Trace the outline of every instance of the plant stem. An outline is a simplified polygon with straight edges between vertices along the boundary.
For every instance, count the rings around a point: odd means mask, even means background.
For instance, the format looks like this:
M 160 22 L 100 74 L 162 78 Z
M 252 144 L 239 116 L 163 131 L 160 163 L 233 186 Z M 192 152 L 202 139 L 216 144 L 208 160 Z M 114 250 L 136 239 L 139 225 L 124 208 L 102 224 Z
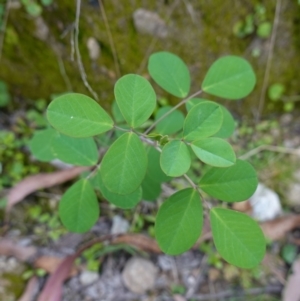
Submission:
M 162 120 L 169 115 L 178 108 L 182 105 L 186 103 L 188 101 L 196 96 L 197 96 L 202 93 L 202 90 L 200 90 L 190 96 L 188 98 L 184 99 L 175 106 L 170 110 L 163 115 L 150 126 L 144 133 L 144 135 L 148 134 L 152 129 L 154 129 L 157 124 Z

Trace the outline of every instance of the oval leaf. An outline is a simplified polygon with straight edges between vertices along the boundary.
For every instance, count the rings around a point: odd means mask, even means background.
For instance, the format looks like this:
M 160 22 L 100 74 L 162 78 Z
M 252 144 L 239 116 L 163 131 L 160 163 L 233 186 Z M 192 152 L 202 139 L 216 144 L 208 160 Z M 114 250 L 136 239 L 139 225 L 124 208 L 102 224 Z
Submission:
M 233 134 L 235 127 L 235 121 L 232 116 L 230 112 L 223 106 L 219 104 L 217 104 L 221 107 L 223 115 L 223 121 L 220 128 L 218 132 L 213 135 L 215 137 L 223 138 L 227 138 L 231 136 Z M 210 101 L 205 99 L 199 98 L 192 98 L 186 103 L 186 107 L 187 111 L 189 111 L 196 105 L 200 103 L 206 101 Z M 214 103 L 216 102 L 211 102 Z
M 188 69 L 185 63 L 177 56 L 171 53 L 167 52 L 158 52 L 151 55 L 149 59 L 148 66 L 148 70 L 151 76 L 156 83 L 165 90 L 171 94 L 178 97 L 182 98 L 187 96 L 189 92 L 190 88 L 190 74 Z
M 209 69 L 206 75 L 202 84 L 202 90 L 209 94 L 225 98 L 234 100 L 242 98 L 248 95 L 253 89 L 255 85 L 256 81 L 256 77 L 251 66 L 245 59 L 235 56 L 226 56 L 215 61 Z
M 137 190 L 130 194 L 126 195 L 122 195 L 114 193 L 108 190 L 105 186 L 102 179 L 101 174 L 98 170 L 95 181 L 97 181 L 97 186 L 105 199 L 116 206 L 123 209 L 129 209 L 135 207 L 141 199 L 142 197 L 142 190 L 140 186 Z
M 176 133 L 182 129 L 184 121 L 184 116 L 182 112 L 177 110 L 174 110 L 157 124 L 155 132 L 159 133 L 163 135 L 171 135 Z M 167 106 L 160 108 L 157 112 L 155 116 L 155 121 L 162 117 L 164 115 L 172 109 L 172 107 L 170 106 Z
M 213 237 L 216 248 L 222 257 L 231 264 L 235 265 L 242 268 L 253 268 L 261 262 L 264 256 L 266 248 L 266 242 L 262 231 L 258 224 L 251 218 L 245 214 L 238 212 L 222 208 L 213 208 L 210 212 L 210 218 Z
M 64 194 L 59 204 L 59 214 L 63 224 L 67 229 L 73 232 L 80 233 L 88 231 L 96 222 L 99 216 L 100 211 L 96 195 L 90 183 L 85 179 L 83 179 L 78 181 L 69 188 Z
M 156 219 L 155 226 L 155 235 L 158 243 L 162 251 L 170 255 L 177 255 L 186 251 L 192 247 L 201 234 L 203 222 L 203 211 L 200 197 L 197 191 L 191 188 L 188 188 L 177 192 L 166 200 L 159 209 Z
M 141 185 L 142 189 L 142 196 L 143 200 L 150 201 L 155 201 L 159 196 L 162 190 L 161 187 L 161 182 L 156 181 L 156 180 L 151 177 L 150 177 L 149 173 L 147 173 Z
M 129 74 L 122 77 L 116 82 L 114 90 L 116 101 L 121 112 L 126 121 L 131 127 L 135 128 L 143 124 L 150 117 L 154 110 L 156 106 L 156 96 L 155 92 L 149 82 L 143 77 L 138 75 L 133 74 Z
M 214 167 L 209 170 L 201 179 L 199 184 L 200 188 L 204 191 L 209 195 L 220 200 L 228 202 L 236 202 L 243 201 L 249 198 L 255 191 L 258 185 L 258 181 L 256 173 L 254 169 L 247 161 L 237 160 L 235 165 L 227 168 L 218 168 Z
M 141 184 L 146 173 L 147 165 L 147 155 L 144 147 L 138 136 L 131 132 L 130 133 L 126 133 L 119 137 L 111 146 L 103 158 L 100 169 L 102 178 L 105 186 L 112 192 L 124 195 L 134 192 Z
M 184 123 L 184 129 L 183 131 L 185 140 L 195 140 L 201 138 L 205 138 L 210 136 L 218 132 L 222 124 L 223 120 L 223 114 L 221 109 L 219 105 L 209 101 L 205 101 L 193 107 L 188 113 Z
M 205 163 L 212 166 L 219 167 L 228 167 L 234 164 L 236 160 L 236 156 L 234 151 L 229 143 L 219 138 L 206 138 L 198 140 L 192 142 L 191 146 L 194 152 L 199 159 Z
M 50 161 L 56 158 L 56 157 L 52 149 L 52 142 L 53 138 L 57 136 L 57 131 L 53 130 L 52 128 L 48 128 L 48 129 L 37 131 L 35 131 L 34 135 L 29 142 L 29 147 L 31 152 L 35 158 L 41 161 L 49 162 Z
M 181 141 L 177 140 L 172 140 L 174 141 L 169 142 L 163 147 L 160 159 L 160 163 L 161 167 L 165 174 L 169 176 L 174 177 L 180 176 L 184 174 L 189 170 L 191 163 L 191 158 L 189 150 L 185 143 Z
M 96 143 L 92 137 L 82 138 L 75 138 L 67 136 L 57 133 L 56 137 L 52 141 L 52 148 L 53 152 L 57 158 L 66 163 L 74 165 L 83 166 L 92 166 L 96 164 L 98 159 L 98 151 Z
M 53 100 L 49 105 L 47 109 L 47 116 L 48 120 L 52 126 L 63 134 L 74 137 L 88 137 L 98 135 L 112 129 L 113 125 L 113 121 L 110 116 L 106 113 L 102 107 L 89 97 L 81 94 L 73 93 L 65 94 Z

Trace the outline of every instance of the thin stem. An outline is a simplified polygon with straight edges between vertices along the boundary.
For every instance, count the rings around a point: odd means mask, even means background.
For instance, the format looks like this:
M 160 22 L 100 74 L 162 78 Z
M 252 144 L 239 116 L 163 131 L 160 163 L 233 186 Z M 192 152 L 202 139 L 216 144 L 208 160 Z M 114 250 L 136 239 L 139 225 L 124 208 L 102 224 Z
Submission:
M 110 29 L 108 20 L 106 14 L 104 6 L 102 0 L 98 0 L 99 5 L 101 14 L 104 21 L 109 41 L 113 56 L 115 68 L 116 69 L 117 77 L 120 77 L 121 75 L 120 67 L 118 62 L 118 58 L 115 46 L 112 35 Z
M 251 150 L 245 154 L 239 157 L 239 159 L 246 160 L 250 158 L 252 156 L 257 154 L 262 151 L 269 151 L 287 154 L 295 155 L 300 156 L 300 149 L 292 149 L 278 146 L 268 145 L 263 145 Z
M 256 122 L 259 122 L 260 118 L 264 105 L 266 92 L 269 79 L 270 72 L 273 55 L 275 42 L 279 23 L 279 19 L 281 8 L 281 0 L 277 0 L 276 9 L 274 18 L 273 27 L 270 43 L 270 49 L 267 60 L 267 63 L 264 76 L 262 89 L 261 92 L 259 101 L 258 110 L 256 118 Z
M 75 50 L 77 58 L 77 62 L 82 80 L 84 84 L 86 87 L 96 100 L 98 100 L 99 99 L 97 93 L 94 91 L 90 85 L 87 80 L 87 76 L 82 62 L 80 53 L 78 40 L 79 38 L 79 22 L 80 16 L 81 0 L 77 0 L 76 12 L 75 27 L 75 33 L 74 37 L 75 41 Z
M 147 135 L 151 130 L 155 128 L 155 127 L 158 123 L 169 115 L 178 108 L 183 105 L 191 99 L 197 96 L 202 93 L 202 90 L 200 90 L 190 96 L 188 98 L 184 99 L 175 106 L 170 110 L 163 115 L 150 126 L 144 133 L 144 135 Z

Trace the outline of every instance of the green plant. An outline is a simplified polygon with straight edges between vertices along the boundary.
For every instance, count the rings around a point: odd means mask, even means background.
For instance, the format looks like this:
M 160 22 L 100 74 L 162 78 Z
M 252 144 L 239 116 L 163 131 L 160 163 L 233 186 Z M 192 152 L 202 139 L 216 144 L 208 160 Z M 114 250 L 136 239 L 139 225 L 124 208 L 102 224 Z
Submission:
M 21 0 L 21 1 L 25 8 L 28 14 L 33 17 L 37 17 L 41 15 L 43 10 L 43 6 L 48 6 L 52 4 L 53 0 L 42 0 L 40 1 L 42 5 L 40 5 L 37 1 L 33 0 Z
M 216 247 L 222 257 L 230 263 L 245 268 L 251 268 L 257 265 L 263 258 L 266 246 L 263 234 L 256 222 L 246 215 L 226 208 L 214 207 L 206 200 L 207 196 L 230 203 L 246 200 L 256 189 L 258 182 L 255 170 L 249 163 L 237 159 L 231 145 L 224 139 L 229 137 L 234 129 L 234 122 L 230 113 L 222 106 L 215 102 L 194 98 L 203 92 L 215 96 L 233 100 L 241 99 L 249 94 L 254 87 L 256 80 L 254 72 L 248 62 L 236 56 L 227 56 L 219 59 L 210 67 L 201 86 L 202 90 L 188 97 L 191 84 L 189 70 L 183 61 L 175 55 L 167 52 L 160 52 L 151 54 L 148 65 L 149 72 L 155 83 L 174 96 L 184 99 L 173 107 L 165 107 L 157 111 L 154 121 L 149 120 L 156 107 L 156 94 L 150 82 L 139 75 L 131 74 L 123 76 L 116 82 L 114 90 L 116 101 L 113 106 L 113 118 L 98 104 L 92 99 L 84 95 L 74 93 L 62 95 L 53 100 L 47 108 L 47 118 L 52 127 L 36 132 L 30 143 L 31 152 L 40 160 L 48 161 L 57 158 L 74 165 L 92 166 L 92 170 L 88 176 L 75 182 L 64 194 L 59 205 L 59 215 L 66 228 L 75 232 L 86 232 L 93 226 L 99 217 L 99 205 L 94 189 L 99 189 L 106 200 L 123 209 L 133 208 L 140 200 L 155 200 L 160 193 L 161 183 L 169 181 L 173 178 L 183 176 L 191 188 L 184 187 L 169 197 L 160 207 L 155 222 L 155 235 L 159 245 L 165 253 L 173 255 L 179 254 L 191 248 L 201 234 L 203 219 L 203 211 L 202 202 L 206 205 L 210 218 L 213 236 Z M 192 159 L 191 152 L 206 165 L 210 166 L 196 185 L 186 174 L 190 169 Z M 175 109 L 185 104 L 188 108 L 188 113 L 182 123 L 181 113 Z M 101 140 L 105 142 L 99 153 L 97 143 Z
M 262 4 L 257 4 L 254 8 L 254 12 L 247 15 L 243 20 L 238 20 L 240 21 L 236 22 L 233 28 L 233 33 L 239 38 L 244 38 L 250 35 L 255 33 L 257 36 L 264 39 L 269 37 L 271 33 L 272 29 L 272 25 L 268 20 L 267 22 L 266 9 Z M 259 49 L 255 48 L 253 54 L 255 55 Z

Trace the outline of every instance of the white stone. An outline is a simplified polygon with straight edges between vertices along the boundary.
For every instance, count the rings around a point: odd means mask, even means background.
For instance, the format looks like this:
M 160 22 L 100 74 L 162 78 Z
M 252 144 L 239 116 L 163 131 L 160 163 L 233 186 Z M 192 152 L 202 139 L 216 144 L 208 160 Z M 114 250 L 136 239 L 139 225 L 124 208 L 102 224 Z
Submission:
M 151 261 L 145 259 L 139 258 L 131 258 L 126 264 L 122 274 L 122 278 L 125 285 L 131 292 L 141 294 L 145 292 L 154 288 L 155 281 L 157 273 L 157 269 L 156 268 Z
M 252 197 L 249 198 L 249 201 L 252 207 L 253 211 L 252 215 L 256 219 L 261 222 L 274 219 L 276 217 L 282 213 L 282 209 L 280 200 L 278 194 L 264 185 L 260 183 L 259 183 L 257 188 L 255 192 Z
M 138 32 L 148 34 L 159 37 L 160 38 L 166 38 L 168 34 L 168 29 L 166 23 L 160 17 L 157 13 L 146 10 L 147 9 L 140 8 L 135 11 L 133 15 L 134 25 Z
M 81 273 L 79 277 L 80 283 L 83 285 L 87 285 L 91 284 L 95 282 L 99 279 L 99 274 L 95 272 L 89 271 L 85 271 Z
M 99 58 L 101 51 L 100 45 L 99 44 L 97 40 L 93 37 L 89 37 L 87 41 L 87 46 L 89 53 L 89 57 L 93 60 L 97 60 Z
M 111 232 L 111 234 L 117 234 L 124 233 L 128 232 L 129 226 L 130 228 L 129 222 L 125 219 L 118 215 L 115 215 L 113 218 L 113 222 Z

